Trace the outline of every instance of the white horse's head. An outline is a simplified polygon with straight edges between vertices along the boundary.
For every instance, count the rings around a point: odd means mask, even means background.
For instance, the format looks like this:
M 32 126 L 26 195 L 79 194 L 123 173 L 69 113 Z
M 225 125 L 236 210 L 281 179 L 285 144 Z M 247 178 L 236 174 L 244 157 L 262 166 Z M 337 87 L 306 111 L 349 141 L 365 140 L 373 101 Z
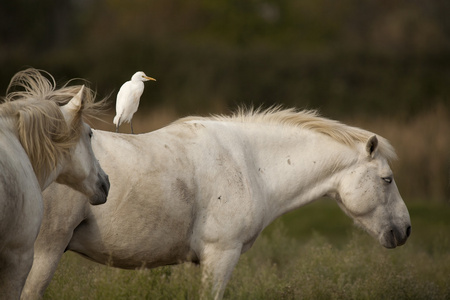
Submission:
M 69 154 L 64 156 L 63 160 L 59 163 L 62 168 L 56 180 L 59 183 L 67 185 L 75 189 L 88 196 L 90 203 L 94 205 L 105 203 L 108 193 L 110 185 L 108 177 L 101 167 L 93 152 L 91 144 L 91 140 L 93 132 L 89 126 L 82 121 L 81 116 L 83 108 L 83 97 L 84 85 L 77 94 L 65 105 L 60 107 L 66 121 L 68 128 L 74 128 L 74 130 L 79 131 L 79 139 L 75 146 L 71 148 Z
M 105 202 L 110 186 L 108 177 L 102 169 L 94 155 L 90 141 L 92 134 L 90 127 L 84 123 L 83 118 L 87 116 L 96 116 L 105 101 L 95 102 L 95 95 L 90 89 L 83 86 L 70 86 L 66 85 L 56 90 L 54 79 L 49 73 L 30 68 L 15 74 L 11 80 L 5 100 L 8 104 L 3 108 L 9 110 L 9 115 L 15 116 L 18 136 L 21 143 L 30 160 L 37 178 L 42 190 L 54 181 L 67 185 L 79 191 L 87 196 L 91 204 L 101 204 Z M 51 80 L 41 74 L 46 73 Z
M 337 193 L 335 197 L 338 203 L 344 211 L 355 220 L 355 223 L 361 226 L 373 236 L 379 240 L 380 244 L 387 248 L 394 248 L 405 243 L 411 232 L 411 227 L 410 216 L 397 188 L 391 169 L 386 158 L 378 152 L 378 140 L 376 136 L 372 136 L 367 142 L 362 156 L 355 165 L 345 171 L 341 179 Z

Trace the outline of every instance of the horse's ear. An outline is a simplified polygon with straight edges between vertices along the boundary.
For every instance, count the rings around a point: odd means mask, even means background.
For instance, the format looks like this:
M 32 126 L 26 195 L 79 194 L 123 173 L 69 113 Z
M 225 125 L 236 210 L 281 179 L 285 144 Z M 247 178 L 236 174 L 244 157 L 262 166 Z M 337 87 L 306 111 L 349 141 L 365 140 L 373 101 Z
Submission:
M 370 137 L 366 145 L 366 150 L 369 156 L 373 157 L 376 150 L 378 146 L 378 140 L 375 134 L 374 136 Z
M 61 107 L 61 109 L 68 124 L 70 124 L 81 109 L 82 108 L 83 100 L 84 85 L 83 85 L 77 94 L 65 105 Z

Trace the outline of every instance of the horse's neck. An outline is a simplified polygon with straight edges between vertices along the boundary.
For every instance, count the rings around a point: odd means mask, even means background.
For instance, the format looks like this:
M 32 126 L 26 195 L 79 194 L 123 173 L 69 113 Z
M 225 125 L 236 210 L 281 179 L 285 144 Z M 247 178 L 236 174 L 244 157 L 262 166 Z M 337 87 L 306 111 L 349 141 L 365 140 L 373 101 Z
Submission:
M 11 145 L 12 140 L 16 140 L 19 147 L 23 148 L 19 140 L 19 136 L 15 119 L 10 116 L 2 116 L 0 111 L 0 126 L 1 134 L 4 135 Z M 44 174 L 36 173 L 34 169 L 33 171 L 41 187 L 41 190 L 43 190 L 51 184 L 57 177 L 59 173 L 60 168 L 59 168 L 47 176 L 42 175 Z
M 256 170 L 262 180 L 262 187 L 267 195 L 268 215 L 268 223 L 283 214 L 333 192 L 336 188 L 340 172 L 355 161 L 356 156 L 353 150 L 321 134 L 297 128 L 271 131 L 269 127 L 253 131 L 249 140 L 254 150 Z
M 41 184 L 41 190 L 43 191 L 52 183 L 56 180 L 61 172 L 62 168 L 59 164 L 58 164 L 56 168 L 47 176 L 44 178 L 39 178 L 39 177 L 37 178 L 43 181 L 39 181 Z

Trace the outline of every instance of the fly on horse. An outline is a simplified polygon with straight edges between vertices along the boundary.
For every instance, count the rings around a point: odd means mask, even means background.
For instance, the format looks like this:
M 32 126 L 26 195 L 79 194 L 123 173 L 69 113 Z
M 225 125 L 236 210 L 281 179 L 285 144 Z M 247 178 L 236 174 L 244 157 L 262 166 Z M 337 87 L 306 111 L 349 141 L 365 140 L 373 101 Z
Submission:
M 110 175 L 112 185 L 107 204 L 94 207 L 87 205 L 83 195 L 57 184 L 51 186 L 44 194 L 46 217 L 36 243 L 35 261 L 25 287 L 28 296 L 42 295 L 51 278 L 64 251 L 71 250 L 99 263 L 130 269 L 145 267 L 149 268 L 186 262 L 198 263 L 202 266 L 203 282 L 211 291 L 214 298 L 221 298 L 227 283 L 241 254 L 249 250 L 262 230 L 278 217 L 325 195 L 335 199 L 344 212 L 385 247 L 394 248 L 405 243 L 411 231 L 409 213 L 398 191 L 389 163 L 395 156 L 394 150 L 387 140 L 370 132 L 321 117 L 312 111 L 284 110 L 275 108 L 263 111 L 240 111 L 231 116 L 191 117 L 181 119 L 162 129 L 141 135 L 126 135 L 94 130 L 93 149 L 98 159 Z M 71 198 L 70 207 L 55 199 Z
M 83 122 L 83 115 L 95 113 L 97 105 L 90 90 L 83 86 L 66 86 L 60 89 L 55 89 L 54 84 L 37 70 L 28 69 L 18 73 L 12 78 L 7 95 L 0 107 L 0 259 L 0 292 L 5 299 L 19 299 L 33 260 L 33 247 L 43 216 L 43 206 L 42 191 L 55 180 L 79 191 L 85 195 L 91 204 L 100 204 L 105 203 L 109 188 L 109 179 L 101 168 L 93 153 L 90 140 L 92 133 L 90 127 Z M 10 91 L 15 87 L 16 91 Z

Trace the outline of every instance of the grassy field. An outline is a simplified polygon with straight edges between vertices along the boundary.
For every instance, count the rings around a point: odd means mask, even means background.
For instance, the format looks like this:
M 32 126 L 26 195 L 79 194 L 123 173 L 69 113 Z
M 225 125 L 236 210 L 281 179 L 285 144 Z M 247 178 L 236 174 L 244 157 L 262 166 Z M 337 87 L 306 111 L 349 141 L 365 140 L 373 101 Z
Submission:
M 277 220 L 262 233 L 251 250 L 242 256 L 225 293 L 224 299 L 450 299 L 450 206 L 446 204 L 418 202 L 407 203 L 412 221 L 412 235 L 404 246 L 391 250 L 384 249 L 376 241 L 354 226 L 349 218 L 343 214 L 332 200 L 321 200 L 288 214 Z M 93 263 L 73 253 L 66 253 L 43 299 L 197 299 L 200 286 L 200 268 L 191 264 L 159 268 L 151 270 L 121 270 Z

